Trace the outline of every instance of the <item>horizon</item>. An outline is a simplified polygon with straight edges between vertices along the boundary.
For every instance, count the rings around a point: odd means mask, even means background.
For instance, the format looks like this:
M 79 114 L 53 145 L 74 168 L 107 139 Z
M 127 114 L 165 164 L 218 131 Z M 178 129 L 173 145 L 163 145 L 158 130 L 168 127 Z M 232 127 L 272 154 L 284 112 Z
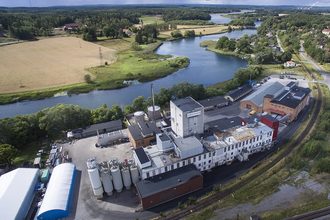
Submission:
M 115 0 L 55 0 L 57 1 L 51 0 L 4 0 L 0 5 L 0 7 L 6 7 L 10 8 L 21 7 L 59 7 L 82 6 L 132 6 L 137 5 L 141 6 L 156 5 L 202 5 L 219 6 L 223 5 L 232 6 L 277 6 L 316 7 L 330 7 L 330 1 L 326 0 L 317 1 L 311 0 L 293 0 L 289 1 L 281 0 L 272 0 L 268 1 L 260 0 L 237 0 L 234 5 L 230 0 L 184 0 L 180 1 L 174 0 L 170 1 L 162 0 L 139 0 L 141 1 L 133 0 L 124 0 L 119 2 Z

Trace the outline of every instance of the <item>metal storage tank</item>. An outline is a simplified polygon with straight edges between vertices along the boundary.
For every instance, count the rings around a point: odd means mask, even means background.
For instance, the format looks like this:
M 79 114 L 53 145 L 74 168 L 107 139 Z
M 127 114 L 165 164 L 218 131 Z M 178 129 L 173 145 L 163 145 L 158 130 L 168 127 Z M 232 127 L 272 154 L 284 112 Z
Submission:
M 120 170 L 118 165 L 112 165 L 111 170 L 111 174 L 113 178 L 113 182 L 114 188 L 117 192 L 121 192 L 123 188 L 123 184 Z
M 103 186 L 104 190 L 107 194 L 108 195 L 112 195 L 113 190 L 112 177 L 110 173 L 110 170 L 108 165 L 107 162 L 103 162 L 101 165 L 100 174 L 101 172 L 101 179 Z
M 151 120 L 152 120 L 154 116 L 154 120 L 160 119 L 161 117 L 161 111 L 160 107 L 155 105 L 153 109 L 153 106 L 150 106 L 146 109 L 148 109 L 148 113 L 147 113 L 150 121 Z
M 139 181 L 139 172 L 137 166 L 134 164 L 133 163 L 130 167 L 130 168 L 132 183 L 135 184 Z
M 131 179 L 130 175 L 129 166 L 127 165 L 123 165 L 121 171 L 123 179 L 124 186 L 129 190 L 131 186 Z
M 97 167 L 97 164 L 94 158 L 93 159 L 89 159 L 87 162 L 87 169 L 93 192 L 95 196 L 99 199 L 103 197 L 103 192 L 102 184 L 100 178 L 99 171 Z
M 134 113 L 134 117 L 135 123 L 140 123 L 144 122 L 144 118 L 145 114 L 143 111 L 138 111 Z

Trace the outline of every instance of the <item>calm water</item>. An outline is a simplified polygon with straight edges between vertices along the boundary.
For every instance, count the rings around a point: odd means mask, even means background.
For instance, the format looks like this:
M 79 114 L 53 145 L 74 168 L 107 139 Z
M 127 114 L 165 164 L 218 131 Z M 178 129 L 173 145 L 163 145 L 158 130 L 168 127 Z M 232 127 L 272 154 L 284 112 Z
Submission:
M 155 92 L 163 88 L 168 88 L 180 82 L 186 82 L 200 84 L 207 86 L 212 84 L 230 79 L 239 68 L 247 66 L 247 62 L 241 59 L 234 57 L 218 55 L 199 46 L 201 41 L 208 40 L 216 40 L 222 36 L 227 36 L 230 38 L 238 38 L 246 34 L 251 35 L 256 33 L 256 30 L 240 30 L 222 34 L 212 35 L 187 39 L 183 39 L 164 43 L 156 52 L 160 54 L 170 54 L 180 56 L 186 56 L 190 58 L 191 63 L 188 67 L 166 77 L 151 82 L 132 85 L 123 89 L 100 91 L 93 91 L 89 93 L 69 96 L 54 97 L 35 101 L 27 101 L 5 105 L 0 105 L 0 118 L 9 117 L 21 114 L 27 114 L 36 112 L 44 108 L 53 106 L 60 103 L 75 104 L 88 108 L 95 108 L 103 104 L 111 105 L 116 104 L 123 106 L 130 103 L 138 96 L 150 97 L 150 86 L 153 82 Z

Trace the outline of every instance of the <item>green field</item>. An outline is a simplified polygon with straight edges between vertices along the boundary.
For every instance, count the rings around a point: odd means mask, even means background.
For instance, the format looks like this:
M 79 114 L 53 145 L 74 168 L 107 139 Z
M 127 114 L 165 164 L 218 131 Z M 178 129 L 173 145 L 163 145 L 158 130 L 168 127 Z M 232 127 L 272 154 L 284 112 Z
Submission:
M 207 40 L 200 43 L 201 48 L 202 47 L 206 47 L 207 49 L 208 50 L 219 54 L 232 56 L 236 56 L 242 58 L 244 58 L 244 56 L 237 53 L 233 51 L 229 51 L 218 49 L 216 49 L 216 44 L 217 42 L 213 40 Z
M 144 25 L 153 24 L 158 23 L 156 24 L 161 24 L 165 22 L 161 16 L 142 16 L 141 18 L 140 16 L 140 20 L 142 20 Z

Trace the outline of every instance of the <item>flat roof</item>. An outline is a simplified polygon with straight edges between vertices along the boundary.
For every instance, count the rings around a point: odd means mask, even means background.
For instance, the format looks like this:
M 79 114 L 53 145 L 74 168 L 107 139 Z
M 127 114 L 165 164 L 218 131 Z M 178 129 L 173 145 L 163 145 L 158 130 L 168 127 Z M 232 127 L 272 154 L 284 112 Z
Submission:
M 273 95 L 275 96 L 282 92 L 285 88 L 285 86 L 278 82 L 274 82 L 268 85 L 264 85 L 256 91 L 244 98 L 242 101 L 250 101 L 254 103 L 254 104 L 258 106 L 262 106 L 263 104 L 263 100 L 266 95 Z
M 134 150 L 141 164 L 144 164 L 150 161 L 149 157 L 147 155 L 142 147 L 140 148 L 138 148 Z
M 140 122 L 137 124 L 135 124 L 128 126 L 128 129 L 132 136 L 134 140 L 140 140 L 144 138 L 145 137 L 152 136 L 156 134 L 161 133 L 160 129 L 158 128 L 154 122 L 146 122 L 140 123 Z
M 149 179 L 142 180 L 136 183 L 136 187 L 139 194 L 141 198 L 144 198 L 155 194 L 188 182 L 190 179 L 196 176 L 202 176 L 200 171 L 196 168 L 194 164 L 190 164 L 177 169 L 175 169 L 164 173 L 159 175 L 148 178 Z
M 165 141 L 171 140 L 170 139 L 167 134 L 163 133 L 160 135 L 159 136 L 160 140 Z
M 33 198 L 30 192 L 33 192 L 38 179 L 39 170 L 34 168 L 19 168 L 4 174 L 0 178 L 0 210 L 2 210 L 0 213 L 0 219 L 16 219 L 25 218 L 28 212 Z
M 199 101 L 200 104 L 205 107 L 216 106 L 216 105 L 228 103 L 228 100 L 223 97 L 225 96 L 218 96 L 214 97 L 202 100 Z
M 205 126 L 209 128 L 212 128 L 216 130 L 223 131 L 230 129 L 234 127 L 240 126 L 242 123 L 242 119 L 238 116 L 234 116 L 236 117 L 224 118 L 220 119 L 206 123 Z
M 96 131 L 98 130 L 109 129 L 113 131 L 117 130 L 122 129 L 122 124 L 121 120 L 113 120 L 115 121 L 110 121 L 102 123 L 94 124 L 87 127 L 83 129 L 82 133 L 86 133 Z
M 176 100 L 171 100 L 176 106 L 184 112 L 188 111 L 192 111 L 199 108 L 204 107 L 201 105 L 191 97 L 190 96 L 188 97 Z

